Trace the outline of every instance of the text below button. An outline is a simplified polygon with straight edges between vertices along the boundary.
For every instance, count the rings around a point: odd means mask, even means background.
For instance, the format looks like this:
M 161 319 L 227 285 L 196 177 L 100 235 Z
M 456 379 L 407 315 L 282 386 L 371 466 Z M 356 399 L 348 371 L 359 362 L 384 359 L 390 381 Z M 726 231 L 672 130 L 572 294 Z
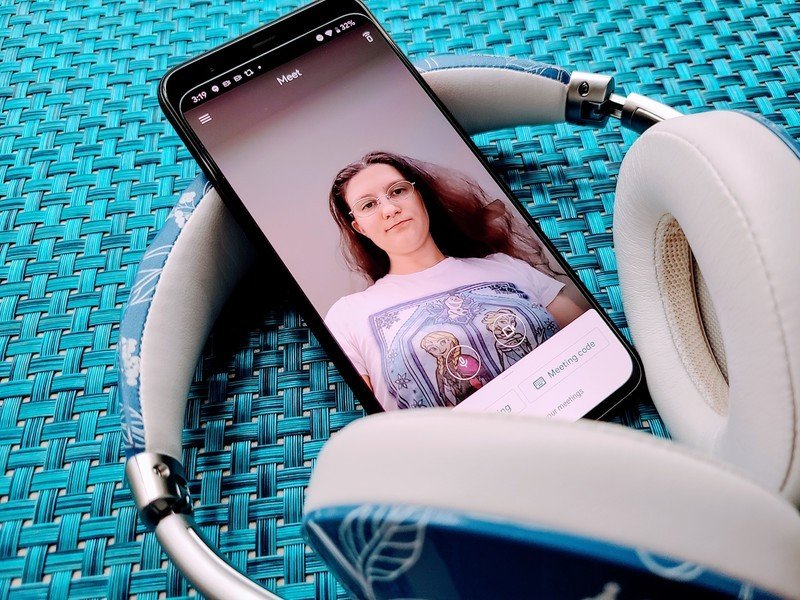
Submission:
M 511 390 L 505 394 L 495 403 L 488 409 L 492 412 L 497 412 L 505 414 L 516 413 L 522 412 L 525 408 L 525 404 L 516 392 Z

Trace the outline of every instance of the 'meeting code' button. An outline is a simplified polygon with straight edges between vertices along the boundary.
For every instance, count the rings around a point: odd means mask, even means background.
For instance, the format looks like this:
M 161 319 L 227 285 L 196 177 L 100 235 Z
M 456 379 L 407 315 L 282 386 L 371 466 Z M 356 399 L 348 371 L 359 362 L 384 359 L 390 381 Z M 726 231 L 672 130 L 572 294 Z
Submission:
M 549 379 L 553 379 L 573 367 L 595 355 L 601 350 L 608 346 L 608 343 L 603 335 L 596 328 L 587 336 L 562 355 L 555 361 L 546 367 L 546 374 Z
M 566 376 L 601 353 L 601 351 L 610 345 L 599 329 L 595 328 L 577 342 L 570 346 L 553 360 L 541 367 L 519 387 L 529 403 L 535 401 L 546 394 Z

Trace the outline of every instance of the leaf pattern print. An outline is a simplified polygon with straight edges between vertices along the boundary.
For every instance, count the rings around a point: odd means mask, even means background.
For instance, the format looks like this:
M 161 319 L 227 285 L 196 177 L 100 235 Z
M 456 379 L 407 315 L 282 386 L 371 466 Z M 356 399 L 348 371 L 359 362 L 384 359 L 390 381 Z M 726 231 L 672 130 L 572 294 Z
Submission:
M 309 528 L 353 580 L 359 584 L 365 597 L 375 599 L 374 584 L 396 579 L 415 565 L 419 559 L 424 545 L 426 525 L 430 519 L 431 509 L 420 507 L 362 505 L 350 511 L 342 521 L 338 530 L 338 545 L 322 529 L 312 521 L 307 524 Z
M 190 191 L 186 191 L 180 198 L 170 213 L 169 218 L 174 219 L 175 223 L 179 229 L 182 229 L 188 220 L 194 210 L 196 204 L 195 200 L 197 196 L 196 192 Z
M 119 351 L 122 364 L 122 368 L 126 384 L 131 387 L 135 387 L 138 383 L 140 364 L 140 358 L 136 353 L 138 342 L 136 339 L 121 337 L 119 344 Z
M 690 581 L 695 579 L 703 573 L 705 569 L 703 566 L 687 561 L 676 561 L 664 558 L 645 550 L 636 548 L 635 551 L 642 564 L 651 572 L 664 578 L 679 581 Z
M 131 289 L 128 305 L 133 306 L 149 302 L 152 298 L 155 292 L 160 275 L 163 269 L 165 259 L 171 250 L 174 242 L 151 248 L 145 253 L 134 283 Z M 155 266 L 148 266 L 155 262 Z

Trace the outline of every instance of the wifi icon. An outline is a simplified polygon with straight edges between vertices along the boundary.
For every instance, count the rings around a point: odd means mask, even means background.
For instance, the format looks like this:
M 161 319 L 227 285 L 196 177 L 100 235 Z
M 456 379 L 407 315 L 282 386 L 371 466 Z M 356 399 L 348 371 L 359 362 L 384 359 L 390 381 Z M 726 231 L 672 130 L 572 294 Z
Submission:
M 329 29 L 330 30 L 326 30 L 325 33 L 326 36 L 331 37 L 333 35 L 333 31 Z

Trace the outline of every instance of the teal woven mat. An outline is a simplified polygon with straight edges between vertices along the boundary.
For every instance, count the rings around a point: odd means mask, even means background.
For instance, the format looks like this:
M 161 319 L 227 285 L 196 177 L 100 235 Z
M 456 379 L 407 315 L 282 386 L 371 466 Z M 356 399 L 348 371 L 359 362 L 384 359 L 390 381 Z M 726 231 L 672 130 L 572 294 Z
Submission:
M 40 2 L 0 0 L 0 459 L 0 598 L 185 597 L 190 588 L 139 523 L 123 477 L 114 352 L 119 321 L 139 259 L 182 189 L 195 177 L 197 166 L 161 114 L 155 95 L 159 78 L 171 66 L 296 8 L 298 1 L 145 0 L 140 3 L 91 0 Z M 361 414 L 347 388 L 276 286 L 264 290 L 254 278 L 228 311 L 197 372 L 184 434 L 185 462 L 199 507 L 196 518 L 236 565 L 288 598 L 332 598 L 344 595 L 316 556 L 301 543 L 299 525 L 303 494 L 314 458 L 328 435 Z M 799 8 L 795 2 L 684 1 L 372 0 L 369 4 L 411 58 L 446 52 L 517 55 L 577 69 L 617 73 L 618 89 L 656 96 L 688 113 L 707 105 L 760 111 L 800 139 Z M 620 159 L 634 137 L 613 128 L 601 132 L 561 125 L 501 131 L 477 137 L 477 142 L 620 326 L 624 324 L 610 235 L 614 185 Z M 643 402 L 620 417 L 627 425 L 665 434 L 652 406 Z

